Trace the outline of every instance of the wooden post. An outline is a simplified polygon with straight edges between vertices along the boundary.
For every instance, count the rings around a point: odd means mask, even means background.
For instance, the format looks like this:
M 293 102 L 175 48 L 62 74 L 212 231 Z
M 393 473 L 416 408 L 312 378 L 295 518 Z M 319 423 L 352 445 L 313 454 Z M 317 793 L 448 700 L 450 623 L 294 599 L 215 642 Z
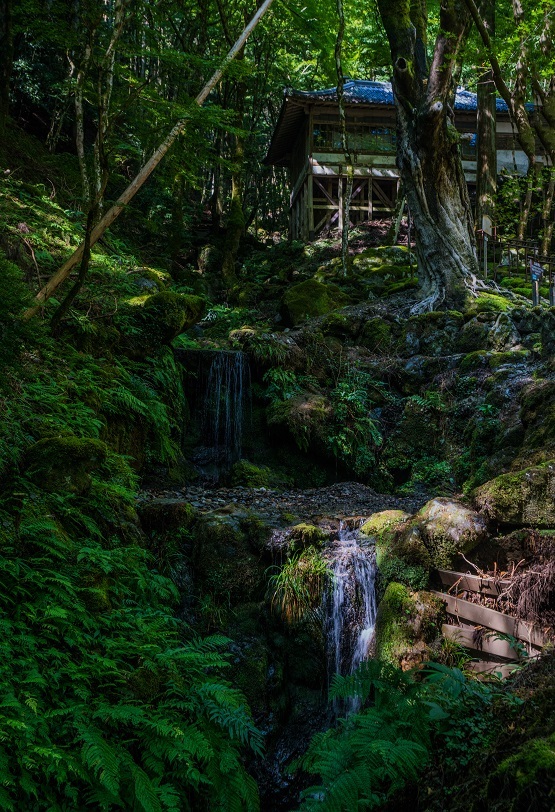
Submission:
M 369 209 L 369 220 L 373 220 L 373 176 L 371 168 L 368 183 Z
M 340 165 L 339 169 L 338 182 L 338 202 L 339 206 L 338 219 L 338 226 L 340 231 L 342 232 L 344 227 L 343 219 L 344 209 L 343 191 L 342 172 L 342 168 Z
M 312 164 L 312 159 L 309 159 L 308 193 L 308 240 L 313 241 L 315 237 L 314 199 L 314 184 Z

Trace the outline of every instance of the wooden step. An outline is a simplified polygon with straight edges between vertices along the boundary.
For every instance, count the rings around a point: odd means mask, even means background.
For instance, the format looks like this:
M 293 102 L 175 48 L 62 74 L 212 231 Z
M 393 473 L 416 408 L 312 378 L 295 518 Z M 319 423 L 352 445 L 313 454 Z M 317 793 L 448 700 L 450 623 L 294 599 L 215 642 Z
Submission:
M 443 585 L 450 588 L 456 584 L 456 591 L 467 591 L 476 592 L 488 596 L 497 597 L 509 586 L 510 581 L 501 579 L 497 580 L 489 578 L 484 578 L 474 575 L 446 570 L 437 570 L 439 576 Z
M 536 625 L 530 622 L 518 619 L 505 614 L 442 592 L 432 591 L 434 595 L 440 598 L 446 605 L 448 614 L 456 618 L 509 635 L 536 648 L 542 648 L 548 641 L 548 636 Z
M 465 664 L 465 668 L 477 674 L 490 675 L 499 675 L 504 679 L 511 675 L 518 666 L 516 663 L 503 663 L 486 660 L 474 660 Z
M 473 652 L 482 653 L 498 657 L 505 661 L 514 661 L 518 660 L 518 654 L 510 645 L 507 641 L 488 637 L 483 638 L 479 644 L 474 641 L 474 630 L 445 624 L 441 627 L 443 636 L 456 642 Z

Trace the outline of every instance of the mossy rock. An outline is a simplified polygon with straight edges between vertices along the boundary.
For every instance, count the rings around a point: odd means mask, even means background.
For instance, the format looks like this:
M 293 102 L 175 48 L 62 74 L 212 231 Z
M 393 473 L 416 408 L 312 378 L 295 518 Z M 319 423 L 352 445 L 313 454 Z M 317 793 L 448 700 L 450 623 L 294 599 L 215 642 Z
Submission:
M 70 435 L 59 437 L 51 437 L 42 439 L 29 448 L 25 455 L 24 466 L 27 476 L 39 487 L 50 492 L 65 492 L 83 495 L 91 486 L 91 474 L 95 471 L 99 471 L 107 459 L 109 451 L 105 443 L 99 440 L 90 438 L 80 438 Z
M 240 528 L 238 519 L 234 516 L 205 515 L 196 524 L 193 531 L 193 563 L 194 575 L 202 593 L 209 595 L 215 604 L 232 608 L 242 603 L 263 600 L 266 585 L 265 576 L 266 565 L 261 559 L 260 554 L 254 553 L 247 534 Z
M 441 626 L 445 610 L 441 601 L 433 595 L 424 591 L 414 592 L 402 584 L 392 581 L 388 586 L 378 608 L 376 620 L 375 643 L 375 656 L 405 670 L 412 668 L 430 659 L 433 644 L 441 634 Z
M 401 510 L 387 510 L 373 514 L 365 523 L 361 528 L 361 533 L 374 540 L 376 553 L 376 563 L 379 568 L 389 551 L 390 546 L 394 539 L 397 529 L 411 518 L 409 514 Z
M 302 551 L 309 547 L 320 548 L 329 540 L 329 534 L 317 526 L 305 523 L 301 523 L 291 528 L 290 535 L 289 550 L 294 553 Z
M 394 342 L 391 323 L 382 318 L 377 317 L 368 319 L 364 325 L 359 342 L 361 345 L 367 348 L 372 352 L 383 354 L 389 354 L 393 347 Z
M 271 487 L 273 478 L 271 469 L 266 466 L 258 466 L 246 460 L 243 459 L 236 462 L 232 467 L 230 473 L 230 484 L 235 487 L 240 486 L 250 488 L 267 488 Z
M 530 792 L 535 792 L 537 786 L 549 790 L 550 800 L 545 796 L 546 801 L 552 809 L 555 802 L 555 733 L 548 737 L 532 739 L 521 746 L 518 751 L 502 761 L 494 771 L 493 780 L 500 779 L 505 783 L 509 782 L 514 787 L 513 792 L 517 797 L 524 795 L 527 802 L 530 797 Z
M 321 316 L 349 304 L 349 298 L 337 285 L 321 283 L 314 279 L 308 279 L 289 288 L 282 299 L 281 311 L 285 322 L 290 325 L 295 326 L 310 318 Z
M 519 417 L 525 429 L 525 440 L 524 445 L 526 449 L 541 449 L 545 452 L 555 448 L 555 382 L 544 379 L 533 382 L 524 387 L 520 395 L 520 408 Z
M 450 498 L 440 497 L 429 501 L 399 532 L 391 549 L 394 554 L 408 562 L 442 568 L 450 568 L 459 554 L 466 554 L 488 538 L 487 520 L 475 511 Z M 423 555 L 423 547 L 427 552 Z
M 121 309 L 117 320 L 126 349 L 133 357 L 142 358 L 164 345 L 169 345 L 179 335 L 198 322 L 205 313 L 206 300 L 198 296 L 181 294 L 170 291 L 163 291 L 148 297 L 135 305 L 129 304 Z
M 173 532 L 183 529 L 190 529 L 196 518 L 196 512 L 190 504 L 181 499 L 159 498 L 143 503 L 138 507 L 138 511 L 142 526 L 149 533 L 162 533 Z
M 467 311 L 467 315 L 485 312 L 502 313 L 510 313 L 514 306 L 512 302 L 502 295 L 482 292 L 479 292 L 477 298 L 471 300 Z
M 477 505 L 490 519 L 502 525 L 523 526 L 542 528 L 555 528 L 555 459 L 537 466 L 531 466 L 515 473 L 503 474 L 479 487 L 474 493 L 474 498 Z
M 428 356 L 443 356 L 453 353 L 459 335 L 464 321 L 463 315 L 459 311 L 451 310 L 447 311 L 433 311 L 413 316 L 407 320 L 404 329 L 404 335 L 400 343 L 404 346 L 405 352 L 411 355 L 422 354 Z

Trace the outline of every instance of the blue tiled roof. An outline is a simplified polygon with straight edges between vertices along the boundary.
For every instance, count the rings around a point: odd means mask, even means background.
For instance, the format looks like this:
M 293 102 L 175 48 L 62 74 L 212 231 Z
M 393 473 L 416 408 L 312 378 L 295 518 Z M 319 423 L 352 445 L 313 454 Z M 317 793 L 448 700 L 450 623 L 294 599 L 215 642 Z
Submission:
M 394 100 L 391 82 L 384 82 L 360 80 L 350 80 L 345 82 L 344 89 L 345 101 L 349 104 L 373 104 L 394 105 Z M 314 100 L 327 101 L 337 101 L 337 92 L 335 87 L 327 89 L 314 91 L 290 91 L 287 95 Z M 455 99 L 455 110 L 477 110 L 477 95 L 463 88 L 458 88 Z M 496 107 L 498 112 L 508 112 L 507 104 L 500 98 L 496 98 Z

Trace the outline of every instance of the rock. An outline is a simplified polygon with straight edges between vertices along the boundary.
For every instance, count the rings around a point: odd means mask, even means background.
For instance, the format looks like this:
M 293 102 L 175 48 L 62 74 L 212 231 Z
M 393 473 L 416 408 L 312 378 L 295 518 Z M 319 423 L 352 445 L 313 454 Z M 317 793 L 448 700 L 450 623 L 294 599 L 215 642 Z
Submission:
M 321 316 L 348 304 L 349 300 L 347 296 L 337 285 L 321 283 L 314 279 L 308 279 L 289 288 L 282 299 L 282 316 L 287 324 L 295 326 L 310 318 Z
M 24 465 L 28 476 L 38 487 L 51 492 L 66 492 L 82 495 L 91 487 L 91 473 L 99 470 L 108 457 L 108 448 L 104 442 L 90 438 L 81 438 L 70 436 L 44 438 L 30 447 L 25 454 Z
M 210 514 L 205 516 L 195 525 L 193 543 L 193 560 L 194 574 L 202 594 L 208 596 L 215 606 L 231 608 L 246 602 L 259 601 L 263 599 L 266 586 L 265 572 L 267 564 L 260 560 L 260 552 L 254 552 L 260 533 L 266 531 L 263 523 L 253 518 L 254 528 L 248 527 L 248 517 L 244 515 L 234 516 Z
M 165 291 L 150 296 L 145 302 L 139 315 L 139 319 L 144 337 L 154 345 L 170 343 L 175 337 L 185 331 L 198 322 L 205 312 L 206 302 L 202 297 Z
M 178 498 L 160 498 L 144 502 L 138 506 L 138 512 L 144 531 L 162 533 L 171 532 L 181 529 L 189 529 L 192 525 L 196 516 L 193 505 Z
M 263 488 L 270 485 L 272 481 L 272 470 L 266 466 L 258 466 L 246 460 L 241 459 L 232 466 L 230 473 L 230 482 L 233 487 L 242 486 L 249 488 Z
M 449 568 L 458 554 L 466 554 L 488 537 L 486 518 L 478 513 L 456 501 L 445 497 L 439 497 L 431 500 L 408 522 L 402 528 L 395 540 L 394 549 L 395 554 L 411 563 L 419 563 L 426 566 Z
M 378 568 L 383 561 L 395 536 L 397 529 L 409 519 L 411 518 L 409 514 L 402 510 L 386 510 L 373 514 L 361 528 L 361 532 L 374 540 L 376 552 L 376 561 Z
M 531 466 L 515 473 L 502 474 L 476 489 L 474 496 L 477 506 L 486 516 L 502 525 L 523 526 L 542 528 L 555 527 L 555 459 L 537 466 Z
M 423 591 L 414 592 L 401 584 L 392 581 L 388 586 L 378 608 L 376 621 L 375 644 L 375 657 L 407 670 L 416 666 L 430 658 L 432 644 L 441 635 L 441 627 L 445 610 L 442 601 L 430 593 Z
M 290 537 L 289 550 L 292 552 L 302 551 L 308 547 L 320 548 L 325 542 L 329 540 L 329 535 L 319 527 L 311 524 L 302 523 L 293 527 L 290 532 Z

